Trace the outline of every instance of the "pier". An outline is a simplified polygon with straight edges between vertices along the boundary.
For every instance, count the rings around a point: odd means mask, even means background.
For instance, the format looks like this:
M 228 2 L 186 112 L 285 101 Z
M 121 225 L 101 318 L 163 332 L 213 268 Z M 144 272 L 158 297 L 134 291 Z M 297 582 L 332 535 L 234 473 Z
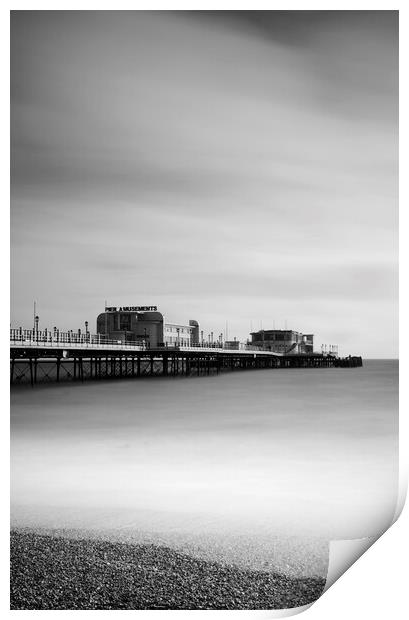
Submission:
M 94 380 L 105 380 L 121 378 L 196 376 L 207 376 L 229 371 L 267 369 L 332 368 L 341 367 L 350 368 L 362 366 L 362 357 L 350 357 L 340 358 L 334 355 L 318 353 L 304 354 L 283 354 L 264 350 L 250 349 L 243 350 L 204 346 L 169 346 L 150 349 L 139 342 L 123 342 L 108 340 L 103 341 L 97 336 L 67 333 L 55 335 L 50 332 L 34 333 L 31 329 L 26 333 L 16 330 L 10 330 L 10 384 L 28 384 L 32 386 L 40 383 Z

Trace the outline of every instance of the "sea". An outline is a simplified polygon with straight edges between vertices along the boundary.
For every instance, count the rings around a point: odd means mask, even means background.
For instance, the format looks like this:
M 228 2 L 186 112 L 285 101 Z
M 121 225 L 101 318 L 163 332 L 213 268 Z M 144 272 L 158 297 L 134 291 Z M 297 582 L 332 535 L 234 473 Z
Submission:
M 398 360 L 364 360 L 363 368 L 281 369 L 234 371 L 206 377 L 161 377 L 13 387 L 11 393 L 11 522 L 13 528 L 28 528 L 75 537 L 85 536 L 168 545 L 207 559 L 258 569 L 265 567 L 292 575 L 326 575 L 329 541 L 377 536 L 392 520 L 398 492 Z

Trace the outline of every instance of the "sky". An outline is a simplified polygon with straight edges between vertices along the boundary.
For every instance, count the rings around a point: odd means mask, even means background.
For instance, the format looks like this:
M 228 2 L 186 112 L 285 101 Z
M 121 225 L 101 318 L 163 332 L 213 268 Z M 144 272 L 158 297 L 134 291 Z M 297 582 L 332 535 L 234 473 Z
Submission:
M 251 329 L 287 328 L 315 335 L 315 343 L 339 344 L 340 354 L 360 354 L 367 357 L 397 357 L 398 159 L 398 17 L 394 11 L 144 12 L 13 11 L 11 25 L 11 326 L 31 327 L 35 299 L 41 328 L 78 329 L 88 319 L 91 329 L 106 300 L 109 305 L 156 305 L 168 321 L 198 320 L 205 334 L 225 332 L 244 340 Z

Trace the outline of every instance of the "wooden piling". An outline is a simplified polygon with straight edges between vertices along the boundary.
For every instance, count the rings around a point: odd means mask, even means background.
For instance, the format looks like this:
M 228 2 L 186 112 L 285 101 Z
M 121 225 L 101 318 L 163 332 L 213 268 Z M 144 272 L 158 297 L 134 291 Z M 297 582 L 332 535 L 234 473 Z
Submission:
M 31 357 L 30 357 L 29 361 L 30 375 L 30 379 L 31 387 L 35 386 L 34 385 L 33 365 L 33 361 Z

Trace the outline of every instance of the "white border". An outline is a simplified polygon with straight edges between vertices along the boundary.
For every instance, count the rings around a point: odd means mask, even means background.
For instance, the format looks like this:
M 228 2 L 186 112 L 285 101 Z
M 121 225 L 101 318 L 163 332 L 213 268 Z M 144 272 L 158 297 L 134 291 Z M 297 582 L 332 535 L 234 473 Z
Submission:
M 334 620 L 347 617 L 358 618 L 402 618 L 407 605 L 406 592 L 407 558 L 409 523 L 407 506 L 400 520 L 365 553 L 329 591 L 306 612 L 306 617 L 316 620 L 330 618 Z M 409 109 L 405 76 L 407 52 L 407 27 L 406 10 L 403 2 L 362 1 L 358 2 L 312 2 L 236 1 L 191 2 L 148 1 L 130 2 L 119 1 L 115 3 L 101 1 L 61 2 L 56 6 L 55 2 L 10 2 L 1 9 L 1 36 L 2 53 L 0 57 L 4 84 L 9 83 L 9 10 L 45 10 L 49 9 L 84 10 L 198 10 L 222 9 L 230 10 L 400 10 L 400 107 L 402 111 Z M 8 501 L 9 473 L 8 374 L 8 359 L 1 358 L 1 378 L 3 382 L 3 397 L 1 441 L 3 496 L 1 551 L 2 565 L 2 609 L 9 614 L 31 613 L 40 614 L 45 612 L 8 612 Z M 3 94 L 1 119 L 3 154 L 1 174 L 3 192 L 2 223 L 1 263 L 4 271 L 3 288 L 9 284 L 9 138 L 9 101 Z M 405 494 L 408 476 L 408 425 L 406 421 L 407 390 L 402 385 L 401 394 L 400 438 L 401 495 Z M 401 316 L 408 316 L 407 289 L 405 282 L 407 254 L 406 249 L 407 217 L 406 210 L 400 209 L 400 222 Z M 406 159 L 402 144 L 406 145 L 407 131 L 407 115 L 401 114 L 401 138 L 400 157 L 402 174 L 400 181 L 400 204 L 407 206 Z M 164 613 L 173 618 L 192 613 L 219 614 L 240 614 L 241 617 L 259 615 L 255 612 L 141 612 L 137 615 Z M 403 319 L 400 324 L 401 343 L 407 343 L 409 338 Z M 8 327 L 9 315 L 4 304 L 1 309 L 2 324 Z M 401 377 L 408 377 L 408 365 L 404 358 L 401 362 Z M 58 613 L 76 613 L 51 611 L 47 613 L 49 618 Z M 101 612 L 81 612 L 92 613 L 94 618 Z

